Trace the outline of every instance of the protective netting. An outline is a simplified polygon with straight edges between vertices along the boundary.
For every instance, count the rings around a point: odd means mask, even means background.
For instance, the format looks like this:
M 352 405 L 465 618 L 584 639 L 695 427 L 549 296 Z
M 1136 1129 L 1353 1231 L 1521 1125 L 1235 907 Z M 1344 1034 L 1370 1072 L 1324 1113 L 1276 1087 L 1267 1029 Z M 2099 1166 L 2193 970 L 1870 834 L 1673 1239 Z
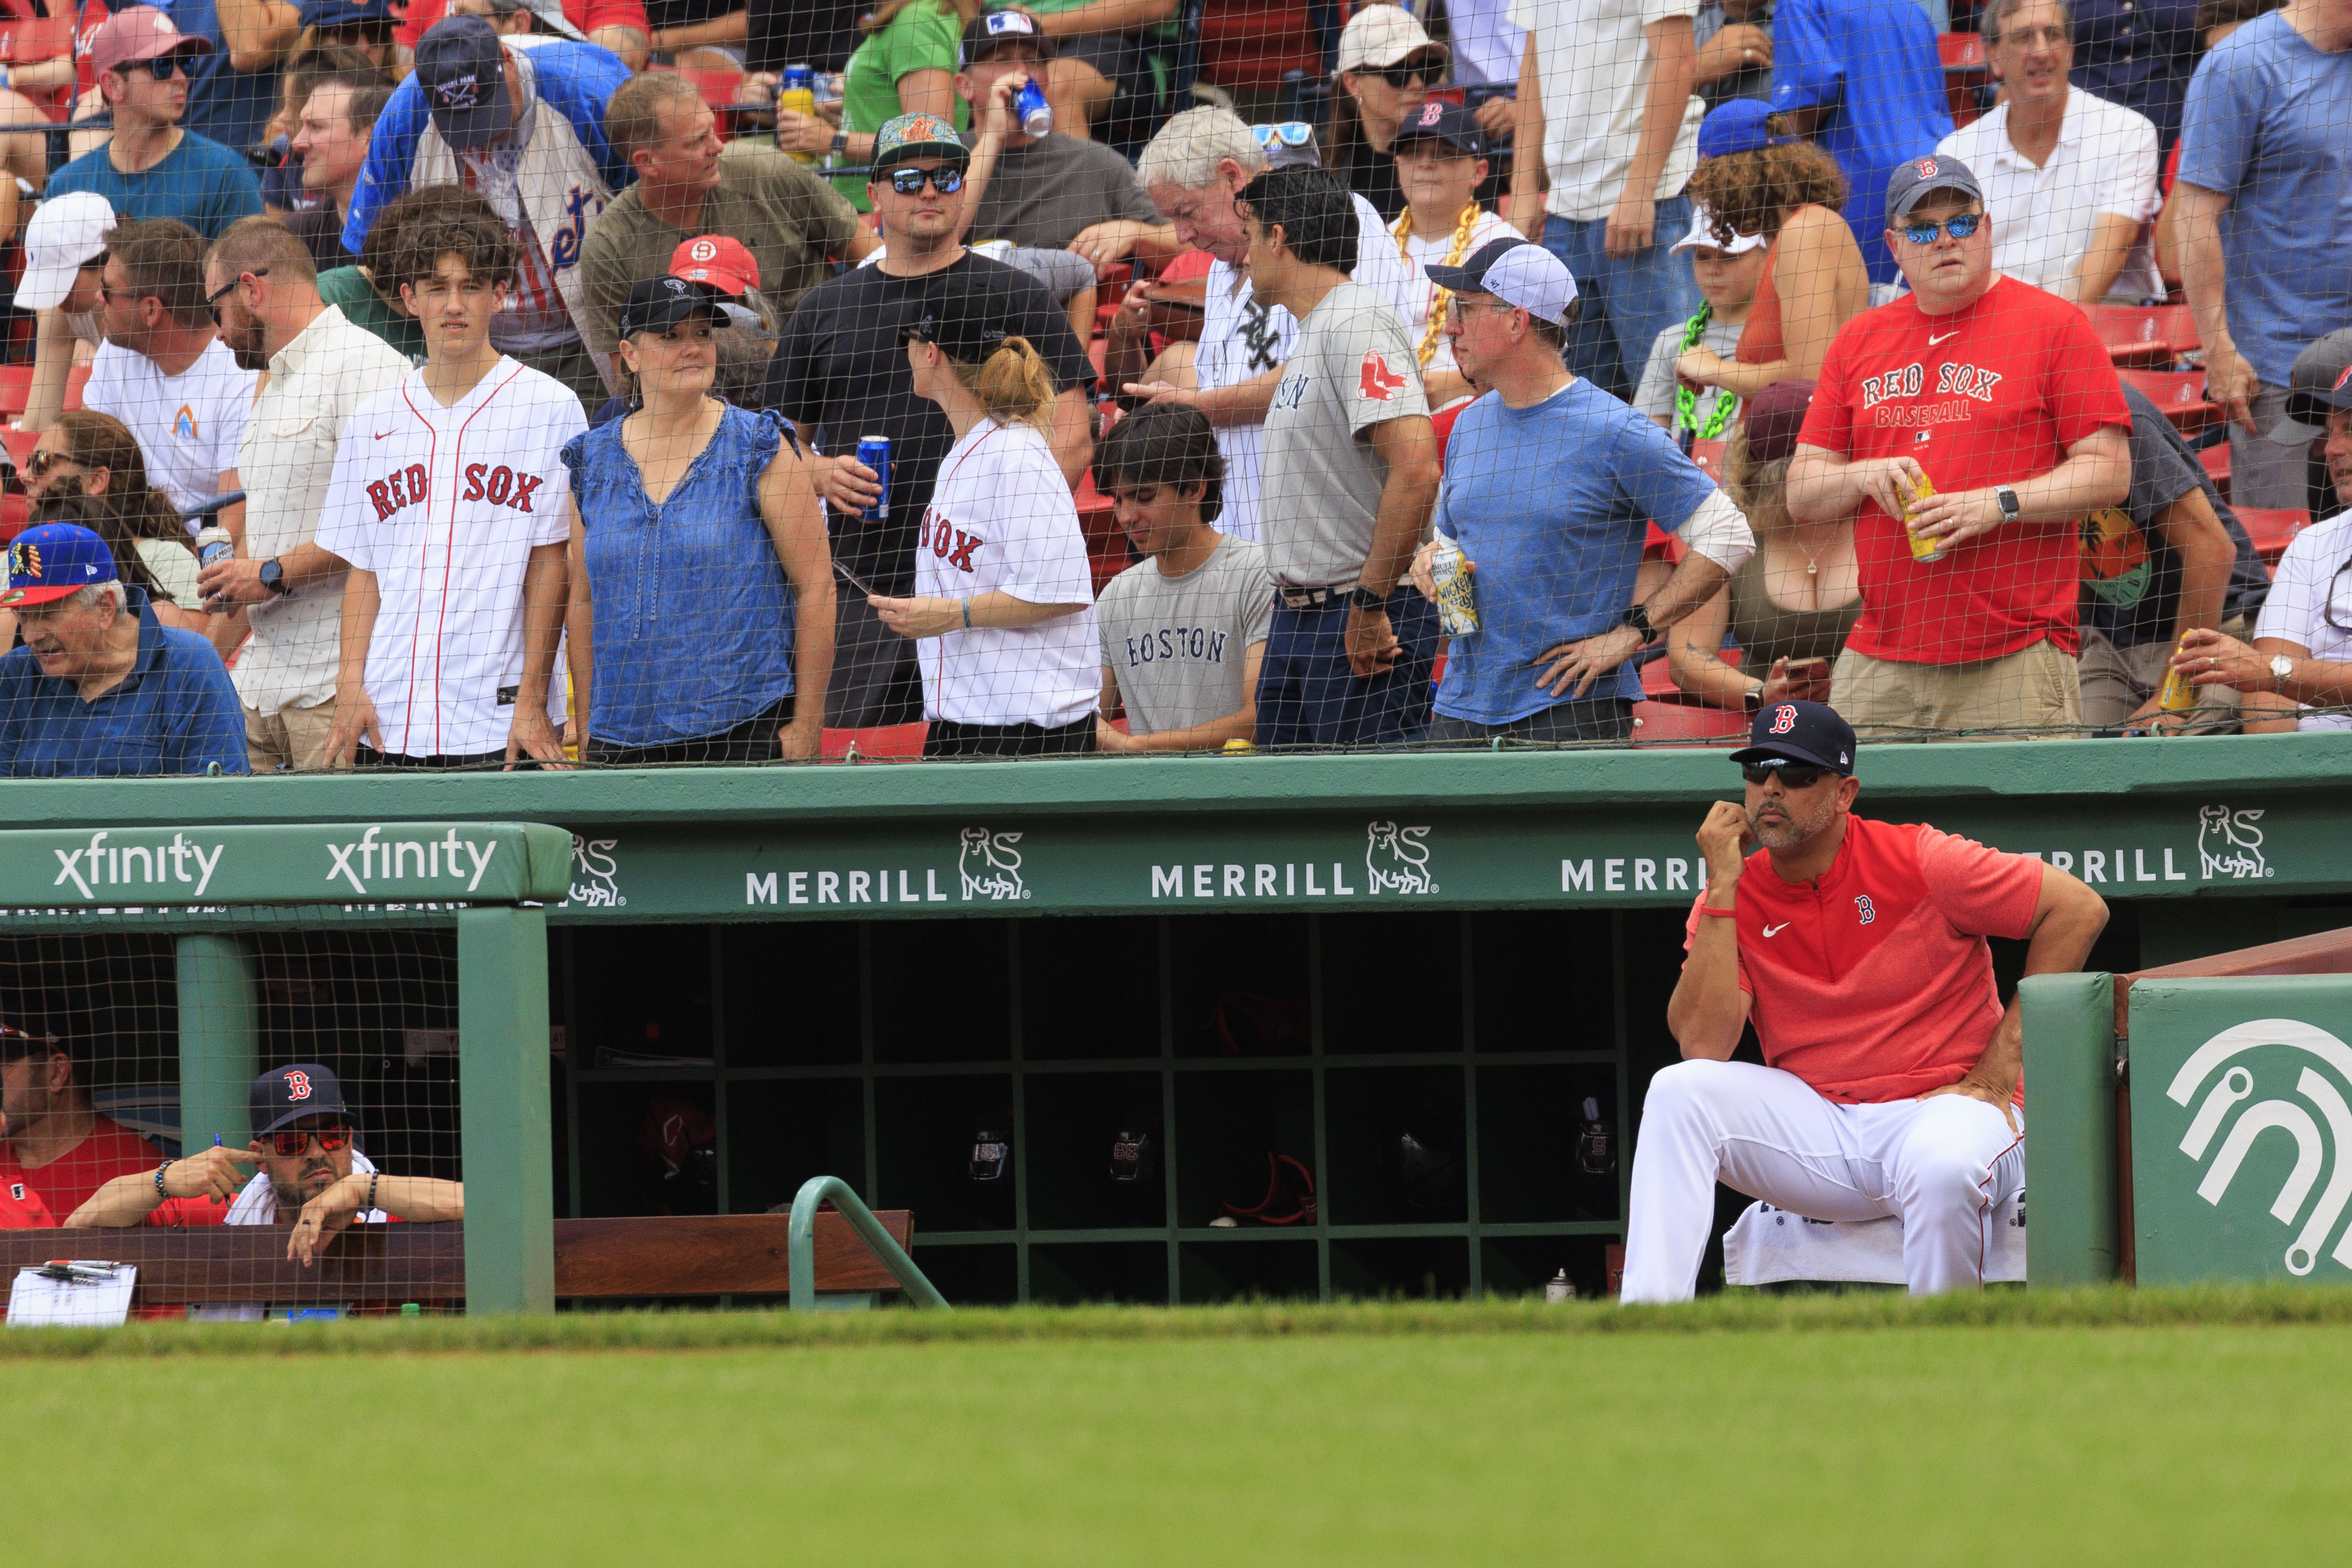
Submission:
M 1868 737 L 2042 736 L 2343 725 L 2347 402 L 2352 37 L 2337 5 L 1933 0 L 1424 0 L 1417 6 L 1192 0 L 982 13 L 969 0 L 755 8 L 474 0 L 247 17 L 7 0 L 0 232 L 7 234 L 8 640 L 30 645 L 0 663 L 0 762 L 18 776 L 1412 746 L 1723 742 L 1784 696 L 1830 700 Z
M 463 1304 L 457 1243 L 398 1223 L 461 1218 L 455 933 L 446 929 L 358 929 L 278 913 L 219 934 L 81 932 L 64 916 L 54 929 L 0 936 L 0 1105 L 7 1122 L 0 1152 L 0 1230 L 21 1232 L 4 1259 L 9 1279 L 57 1258 L 138 1268 L 135 1309 L 142 1316 L 226 1319 L 442 1310 Z

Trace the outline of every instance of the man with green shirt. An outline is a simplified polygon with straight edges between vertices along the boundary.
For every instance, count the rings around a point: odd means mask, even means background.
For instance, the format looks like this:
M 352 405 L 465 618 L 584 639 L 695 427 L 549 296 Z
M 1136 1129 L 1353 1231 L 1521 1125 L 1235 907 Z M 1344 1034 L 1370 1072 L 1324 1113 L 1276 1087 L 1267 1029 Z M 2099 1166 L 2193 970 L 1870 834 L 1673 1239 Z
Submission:
M 712 111 L 686 78 L 653 72 L 635 78 L 614 95 L 604 121 L 608 142 L 636 171 L 637 180 L 609 205 L 589 231 L 583 255 L 587 319 L 582 323 L 592 352 L 607 360 L 616 353 L 618 313 L 635 282 L 665 275 L 678 244 L 700 234 L 733 237 L 752 251 L 767 297 L 783 316 L 826 274 L 828 259 L 856 262 L 875 247 L 876 236 L 859 227 L 855 212 L 833 189 L 795 160 L 772 149 L 741 143 L 720 149 Z

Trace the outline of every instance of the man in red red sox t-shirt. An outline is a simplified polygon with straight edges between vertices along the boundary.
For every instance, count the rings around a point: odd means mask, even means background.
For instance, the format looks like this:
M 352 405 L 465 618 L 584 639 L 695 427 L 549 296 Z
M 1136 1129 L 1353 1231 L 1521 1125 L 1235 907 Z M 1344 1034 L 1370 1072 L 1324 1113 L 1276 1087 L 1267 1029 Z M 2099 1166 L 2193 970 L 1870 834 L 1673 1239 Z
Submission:
M 1853 517 L 1864 608 L 1833 669 L 1832 701 L 1864 732 L 1898 729 L 2054 732 L 2081 725 L 2077 679 L 2080 519 L 2127 496 L 2130 416 L 2110 359 L 2076 306 L 1991 269 L 1993 237 L 1976 177 L 1958 161 L 1937 153 L 1899 164 L 1889 184 L 1887 241 L 1913 292 L 1849 321 L 1832 342 L 1788 476 L 1788 509 L 1799 522 Z M 1915 561 L 1903 514 L 1923 476 L 1935 493 L 1910 507 L 1911 530 L 1944 551 L 1935 562 Z
M 2026 974 L 2078 970 L 2107 919 L 2104 900 L 2068 873 L 1921 825 L 1894 825 L 1855 816 L 1854 731 L 1830 707 L 1790 700 L 1760 710 L 1748 748 L 1732 754 L 1746 774 L 1745 805 L 1717 802 L 1697 835 L 1707 880 L 1688 920 L 1687 956 L 1667 1015 L 1685 1060 L 1655 1074 L 1647 1091 L 1633 1172 L 1622 1300 L 1688 1300 L 1713 1224 L 1717 1182 L 1802 1216 L 1838 1223 L 1899 1216 L 1906 1279 L 1914 1295 L 1979 1286 L 1990 1217 L 2024 1184 L 2021 1012 L 2000 1004 L 1986 936 L 2029 939 Z M 1750 1023 L 1761 1045 L 1765 1066 L 1730 1060 Z
M 109 1180 L 130 1171 L 151 1170 L 161 1156 L 156 1146 L 94 1110 L 69 1047 L 63 1041 L 0 1023 L 0 1113 L 5 1113 L 8 1130 L 0 1142 L 0 1197 L 11 1197 L 19 1187 L 52 1217 L 41 1223 L 58 1224 Z M 0 1228 L 25 1223 L 5 1218 L 7 1205 L 0 1205 Z

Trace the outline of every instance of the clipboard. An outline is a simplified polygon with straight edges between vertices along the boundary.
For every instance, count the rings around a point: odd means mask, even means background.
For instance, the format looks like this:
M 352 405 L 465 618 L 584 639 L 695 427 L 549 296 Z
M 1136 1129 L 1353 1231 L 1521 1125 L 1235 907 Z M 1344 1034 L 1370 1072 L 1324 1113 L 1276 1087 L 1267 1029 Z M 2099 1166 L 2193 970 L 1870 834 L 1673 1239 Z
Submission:
M 10 1329 L 41 1326 L 107 1327 L 121 1325 L 127 1320 L 138 1267 L 106 1260 L 55 1259 L 45 1265 L 19 1268 L 12 1284 L 5 1310 Z

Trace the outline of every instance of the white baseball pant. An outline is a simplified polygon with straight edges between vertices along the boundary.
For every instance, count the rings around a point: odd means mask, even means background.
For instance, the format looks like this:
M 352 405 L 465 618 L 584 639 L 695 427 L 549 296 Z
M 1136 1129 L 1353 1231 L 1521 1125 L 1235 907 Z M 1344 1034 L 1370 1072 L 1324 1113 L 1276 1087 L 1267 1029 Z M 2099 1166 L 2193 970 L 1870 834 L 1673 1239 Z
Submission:
M 1980 1286 L 1990 1215 L 2024 1184 L 2023 1119 L 2013 1133 L 1999 1108 L 1962 1094 L 1856 1106 L 1830 1101 L 1792 1073 L 1748 1063 L 1698 1059 L 1679 1062 L 1654 1076 L 1645 1101 L 1631 1181 L 1629 1225 L 1621 1300 L 1659 1302 L 1690 1300 L 1714 1219 L 1716 1182 L 1800 1215 L 1832 1222 L 1901 1217 L 1905 1269 L 1911 1294 L 1927 1294 Z

